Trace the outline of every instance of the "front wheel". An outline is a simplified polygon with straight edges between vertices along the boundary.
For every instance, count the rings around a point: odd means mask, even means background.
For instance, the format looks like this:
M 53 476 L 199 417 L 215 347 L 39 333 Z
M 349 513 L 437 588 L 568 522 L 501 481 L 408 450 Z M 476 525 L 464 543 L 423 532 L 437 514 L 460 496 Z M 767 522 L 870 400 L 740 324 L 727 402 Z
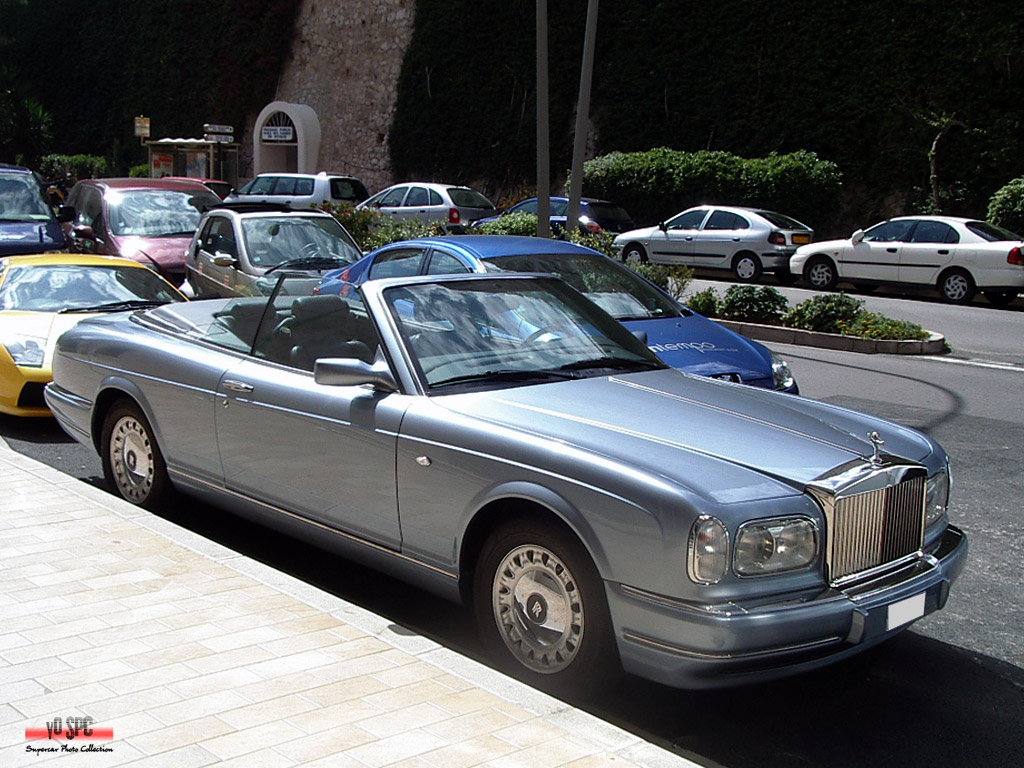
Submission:
M 734 257 L 732 265 L 732 270 L 735 277 L 739 280 L 745 282 L 755 282 L 761 277 L 763 270 L 763 266 L 759 258 L 754 253 L 740 253 Z
M 625 263 L 631 265 L 648 262 L 648 257 L 645 248 L 638 243 L 631 243 L 623 249 L 622 258 Z
M 826 257 L 820 256 L 811 259 L 805 266 L 803 275 L 812 288 L 819 290 L 833 290 L 839 280 L 836 269 L 831 260 Z
M 148 509 L 156 509 L 162 506 L 170 495 L 170 484 L 164 460 L 155 439 L 152 429 L 141 410 L 134 402 L 123 400 L 113 406 L 104 419 L 102 438 L 102 462 L 105 481 L 125 500 Z
M 958 304 L 967 304 L 973 299 L 975 292 L 975 284 L 969 273 L 960 269 L 946 271 L 940 279 L 938 287 L 943 299 L 949 303 Z
M 529 682 L 564 689 L 592 688 L 605 680 L 605 672 L 618 666 L 612 639 L 611 625 L 601 580 L 580 542 L 555 527 L 529 520 L 519 520 L 497 529 L 484 545 L 474 578 L 474 608 L 482 638 L 491 655 Z

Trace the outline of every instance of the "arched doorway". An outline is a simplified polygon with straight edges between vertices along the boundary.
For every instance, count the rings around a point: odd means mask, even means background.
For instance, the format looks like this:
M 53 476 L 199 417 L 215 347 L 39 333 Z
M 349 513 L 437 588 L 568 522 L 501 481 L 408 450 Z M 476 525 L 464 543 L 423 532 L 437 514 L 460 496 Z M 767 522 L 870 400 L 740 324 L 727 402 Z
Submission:
M 275 101 L 263 108 L 256 121 L 253 134 L 254 149 L 253 153 L 254 173 L 282 172 L 316 173 L 318 168 L 321 133 L 319 121 L 313 109 L 306 105 Z

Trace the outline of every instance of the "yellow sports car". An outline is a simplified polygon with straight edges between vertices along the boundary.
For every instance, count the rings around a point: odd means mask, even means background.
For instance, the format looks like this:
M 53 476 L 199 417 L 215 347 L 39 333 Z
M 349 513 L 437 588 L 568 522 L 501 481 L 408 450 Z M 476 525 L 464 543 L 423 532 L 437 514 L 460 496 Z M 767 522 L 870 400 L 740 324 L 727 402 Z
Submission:
M 125 258 L 62 253 L 0 258 L 0 413 L 18 416 L 51 416 L 43 401 L 43 388 L 51 379 L 51 359 L 57 338 L 80 320 L 91 315 L 145 308 L 186 299 L 177 289 L 147 267 Z

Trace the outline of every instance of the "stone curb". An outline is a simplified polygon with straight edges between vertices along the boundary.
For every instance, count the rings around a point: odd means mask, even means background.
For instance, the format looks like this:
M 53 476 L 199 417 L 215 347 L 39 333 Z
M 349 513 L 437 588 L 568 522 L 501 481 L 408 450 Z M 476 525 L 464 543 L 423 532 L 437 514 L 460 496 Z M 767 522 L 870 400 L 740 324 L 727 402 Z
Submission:
M 929 338 L 925 340 L 876 340 L 843 335 L 810 331 L 785 327 L 716 319 L 717 323 L 743 336 L 760 341 L 798 345 L 870 354 L 889 354 L 930 355 L 943 354 L 947 349 L 944 335 L 929 331 Z

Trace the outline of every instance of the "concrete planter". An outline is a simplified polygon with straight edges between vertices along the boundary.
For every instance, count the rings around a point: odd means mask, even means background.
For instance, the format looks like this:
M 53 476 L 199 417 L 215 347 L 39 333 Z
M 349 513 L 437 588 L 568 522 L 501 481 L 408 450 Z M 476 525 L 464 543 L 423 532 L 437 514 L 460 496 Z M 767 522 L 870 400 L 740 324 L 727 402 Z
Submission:
M 746 337 L 760 341 L 806 346 L 870 354 L 882 353 L 887 354 L 932 355 L 945 353 L 945 338 L 940 334 L 929 331 L 929 338 L 924 340 L 910 340 L 906 341 L 869 339 L 769 325 L 714 319 L 721 325 Z

